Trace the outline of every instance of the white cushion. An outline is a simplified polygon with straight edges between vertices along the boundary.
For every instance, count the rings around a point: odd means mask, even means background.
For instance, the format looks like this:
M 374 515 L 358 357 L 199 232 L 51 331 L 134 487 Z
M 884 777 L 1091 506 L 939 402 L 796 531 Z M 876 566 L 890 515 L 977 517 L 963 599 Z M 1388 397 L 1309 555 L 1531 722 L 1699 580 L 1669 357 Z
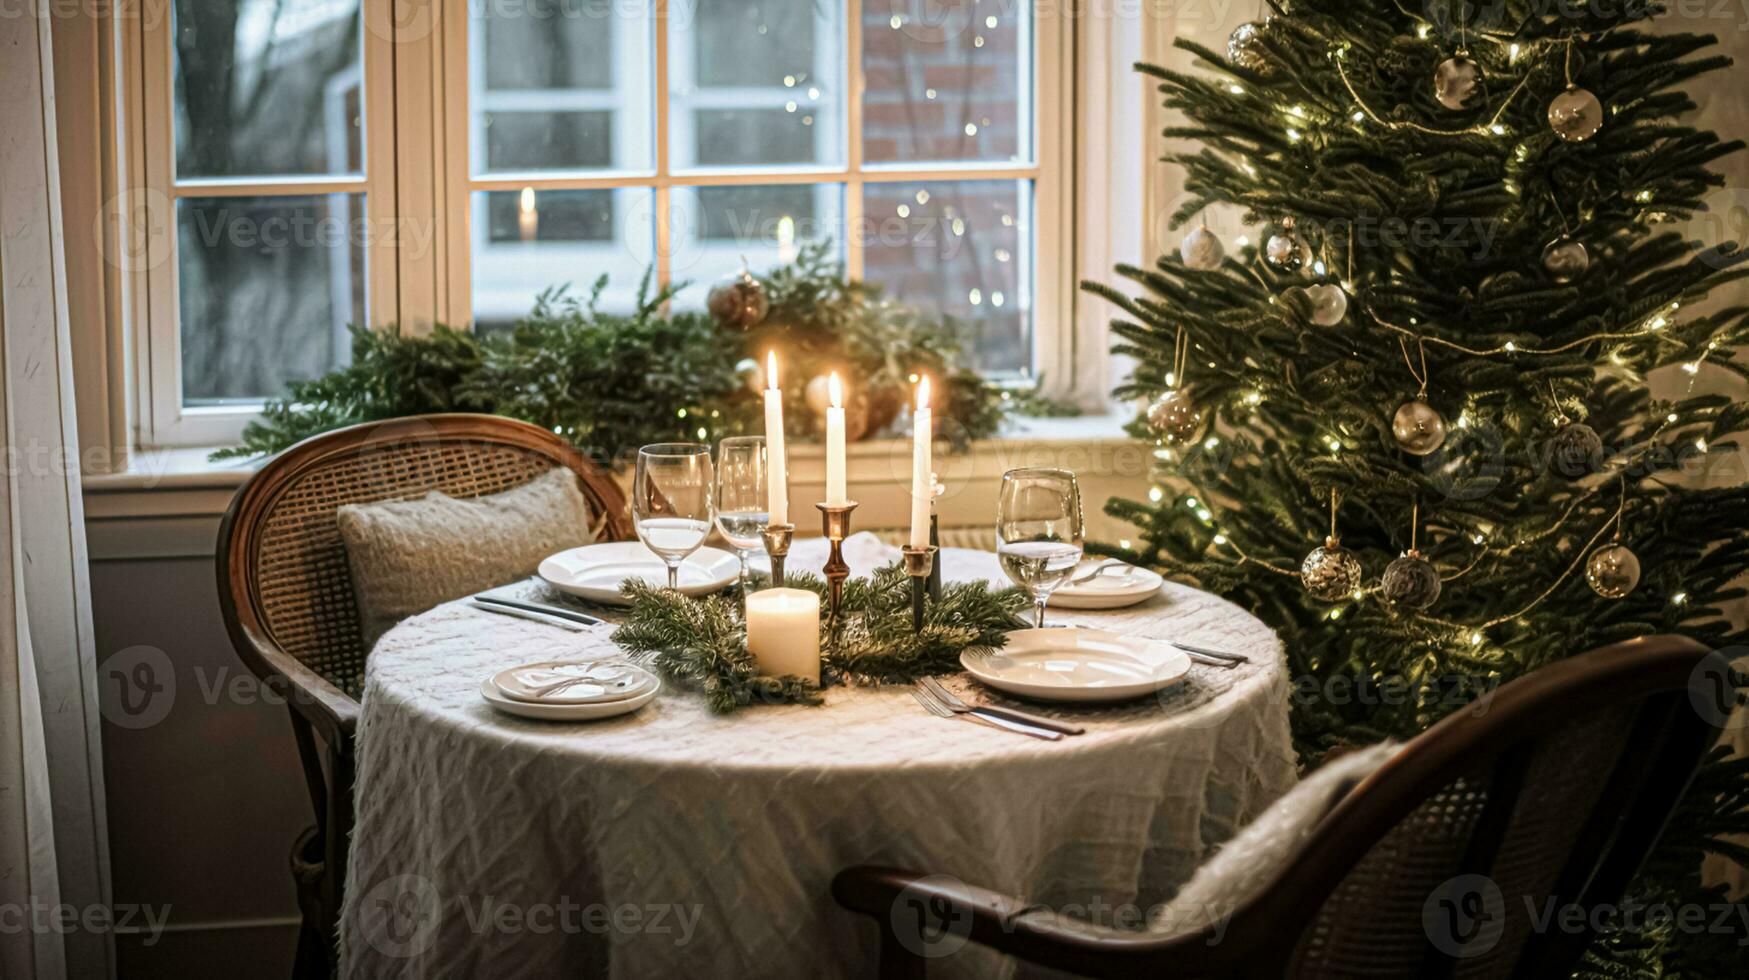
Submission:
M 594 541 L 597 528 L 573 471 L 559 467 L 520 486 L 495 494 L 461 500 L 433 490 L 420 498 L 340 506 L 335 515 L 347 555 L 364 638 L 369 646 L 399 620 L 451 600 L 533 575 L 545 556 Z
M 1151 930 L 1178 933 L 1201 929 L 1226 918 L 1242 903 L 1272 881 L 1298 855 L 1312 831 L 1353 786 L 1381 767 L 1401 746 L 1389 741 L 1345 754 L 1323 766 L 1303 780 L 1204 862 L 1173 898 L 1153 913 Z

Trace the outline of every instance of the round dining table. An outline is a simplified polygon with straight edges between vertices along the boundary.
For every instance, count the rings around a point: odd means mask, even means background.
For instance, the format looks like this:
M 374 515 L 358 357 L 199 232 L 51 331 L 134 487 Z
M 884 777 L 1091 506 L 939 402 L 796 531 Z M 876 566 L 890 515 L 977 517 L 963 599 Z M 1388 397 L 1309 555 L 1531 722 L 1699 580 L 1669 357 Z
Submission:
M 493 614 L 459 600 L 399 623 L 370 653 L 356 744 L 356 811 L 341 928 L 341 966 L 345 977 L 872 977 L 879 939 L 873 922 L 838 907 L 829 891 L 834 874 L 856 864 L 884 864 L 945 875 L 1091 918 L 1134 924 L 1173 893 L 1217 846 L 1294 784 L 1296 771 L 1288 724 L 1288 685 L 1279 638 L 1259 620 L 1219 596 L 1171 582 L 1142 604 L 1110 611 L 1052 610 L 1051 620 L 1218 648 L 1247 658 L 1234 670 L 1195 663 L 1181 683 L 1142 700 L 1101 707 L 1011 702 L 960 674 L 943 679 L 956 694 L 1076 721 L 1086 732 L 1051 742 L 924 711 L 906 686 L 830 686 L 821 706 L 764 705 L 713 715 L 702 696 L 668 684 L 654 701 L 631 715 L 589 722 L 555 723 L 508 717 L 482 700 L 481 682 L 503 668 L 536 661 L 620 656 L 608 625 L 579 631 Z M 931 964 L 931 976 L 1011 977 L 1017 965 L 973 945 Z M 1004 581 L 993 553 L 944 548 L 944 579 Z M 870 535 L 845 542 L 854 575 L 898 557 Z M 788 567 L 816 570 L 825 560 L 823 541 L 797 541 Z M 547 586 L 532 579 L 518 587 L 537 598 Z

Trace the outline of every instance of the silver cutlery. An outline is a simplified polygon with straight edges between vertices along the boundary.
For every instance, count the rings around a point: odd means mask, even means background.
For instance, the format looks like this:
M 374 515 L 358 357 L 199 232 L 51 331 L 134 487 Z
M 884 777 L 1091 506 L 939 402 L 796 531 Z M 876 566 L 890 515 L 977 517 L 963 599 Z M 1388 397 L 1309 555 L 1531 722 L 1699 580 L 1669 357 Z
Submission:
M 1086 733 L 1084 727 L 1002 706 L 969 704 L 950 691 L 934 677 L 924 677 L 919 682 L 935 699 L 956 713 L 981 713 L 1004 718 L 1012 721 L 1069 735 L 1078 735 Z
M 1109 559 L 1100 563 L 1090 570 L 1070 579 L 1066 584 L 1071 585 L 1079 585 L 1112 571 L 1114 567 L 1122 567 L 1124 577 L 1129 577 L 1134 571 L 1134 566 L 1129 566 L 1116 559 Z
M 942 718 L 962 718 L 1005 730 L 1046 740 L 1055 741 L 1064 737 L 1061 732 L 1037 727 L 982 713 L 976 710 L 965 712 L 957 712 L 936 700 L 921 687 L 913 687 L 911 693 L 915 700 L 932 714 Z
M 590 628 L 589 624 L 577 620 L 524 609 L 487 602 L 477 597 L 472 597 L 471 602 L 474 608 L 487 612 L 541 623 L 573 631 L 582 631 Z
M 1240 666 L 1239 662 L 1187 651 L 1185 651 L 1188 658 L 1194 663 L 1215 667 L 1226 670 L 1236 669 Z
M 482 593 L 471 597 L 477 602 L 560 618 L 587 625 L 605 625 L 605 620 L 580 612 L 560 606 L 509 599 Z
M 1172 645 L 1188 653 L 1230 661 L 1236 664 L 1249 663 L 1249 659 L 1242 655 L 1180 642 L 1172 641 Z

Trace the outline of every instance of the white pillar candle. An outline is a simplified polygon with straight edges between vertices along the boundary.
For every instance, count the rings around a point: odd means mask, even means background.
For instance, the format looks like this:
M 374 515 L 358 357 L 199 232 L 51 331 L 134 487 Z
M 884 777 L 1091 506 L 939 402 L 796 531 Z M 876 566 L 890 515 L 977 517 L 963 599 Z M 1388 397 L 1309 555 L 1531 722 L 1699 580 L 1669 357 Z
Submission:
M 829 378 L 829 406 L 826 413 L 826 505 L 831 506 L 843 506 L 848 502 L 846 479 L 845 444 L 845 415 L 842 383 L 834 371 Z
M 768 451 L 768 501 L 769 521 L 773 524 L 789 524 L 787 509 L 787 459 L 784 429 L 782 393 L 778 383 L 777 364 L 774 352 L 768 352 L 767 387 L 764 393 L 765 426 Z
M 929 406 L 930 382 L 925 375 L 919 382 L 914 420 L 914 438 L 912 468 L 912 494 L 911 523 L 909 545 L 918 550 L 929 545 L 929 521 L 932 504 L 932 410 Z
M 821 666 L 819 641 L 820 599 L 815 592 L 789 588 L 771 588 L 746 595 L 746 620 L 748 648 L 756 661 L 760 674 L 770 676 L 794 675 L 819 684 Z

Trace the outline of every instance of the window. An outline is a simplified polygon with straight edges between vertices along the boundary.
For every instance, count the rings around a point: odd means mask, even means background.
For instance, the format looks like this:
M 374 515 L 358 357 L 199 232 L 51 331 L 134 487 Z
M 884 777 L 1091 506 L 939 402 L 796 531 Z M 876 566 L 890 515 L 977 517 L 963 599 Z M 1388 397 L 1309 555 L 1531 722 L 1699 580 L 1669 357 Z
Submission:
M 1068 329 L 1070 282 L 1064 201 L 1067 27 L 1027 5 L 951 0 L 664 0 L 661 17 L 633 0 L 498 0 L 426 6 L 380 0 L 176 0 L 166 24 L 142 19 L 135 47 L 140 111 L 134 130 L 148 198 L 168 202 L 146 266 L 148 300 L 140 356 L 142 440 L 155 444 L 213 443 L 230 438 L 263 400 L 346 361 L 346 325 L 446 322 L 500 329 L 527 313 L 539 292 L 564 282 L 581 291 L 608 275 L 607 307 L 628 308 L 645 273 L 678 287 L 677 308 L 700 308 L 708 285 L 744 265 L 764 271 L 816 241 L 896 298 L 954 316 L 967 327 L 978 367 L 998 377 L 1027 378 L 1064 347 L 1050 335 Z M 408 270 L 428 267 L 437 299 L 422 300 Z

